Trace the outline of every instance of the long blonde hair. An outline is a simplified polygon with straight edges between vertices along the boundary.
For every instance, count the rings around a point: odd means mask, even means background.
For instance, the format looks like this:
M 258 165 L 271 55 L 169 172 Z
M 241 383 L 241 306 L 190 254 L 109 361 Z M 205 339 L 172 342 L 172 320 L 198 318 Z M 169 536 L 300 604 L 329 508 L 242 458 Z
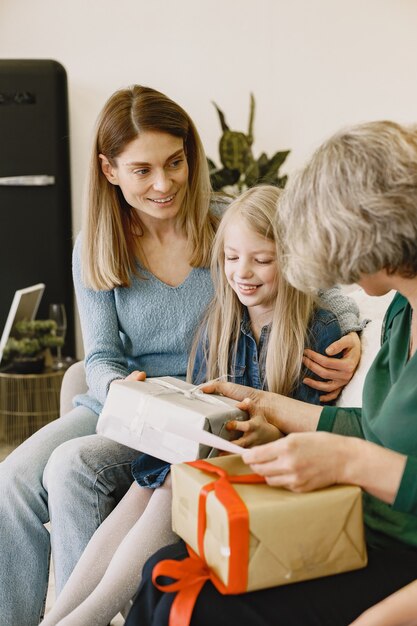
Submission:
M 285 280 L 280 270 L 282 254 L 279 234 L 276 217 L 281 190 L 273 186 L 265 185 L 249 189 L 230 204 L 223 217 L 214 240 L 211 267 L 215 295 L 196 338 L 191 354 L 187 378 L 191 379 L 198 343 L 203 342 L 205 354 L 207 380 L 222 376 L 228 375 L 235 361 L 242 319 L 243 307 L 235 293 L 227 281 L 224 270 L 224 236 L 225 230 L 232 220 L 241 219 L 257 234 L 275 243 L 277 263 L 277 294 L 274 308 L 266 360 L 266 386 L 270 391 L 288 395 L 296 388 L 300 377 L 303 351 L 306 343 L 308 327 L 314 307 L 314 298 L 295 289 Z
M 84 282 L 88 286 L 98 290 L 130 285 L 132 274 L 137 274 L 137 257 L 138 233 L 141 227 L 137 212 L 126 203 L 119 187 L 111 184 L 103 174 L 98 155 L 103 154 L 114 167 L 117 156 L 142 132 L 153 131 L 166 133 L 183 139 L 189 171 L 188 189 L 178 217 L 180 225 L 187 237 L 192 251 L 189 262 L 192 267 L 208 267 L 210 260 L 210 251 L 218 220 L 209 210 L 211 190 L 207 161 L 199 135 L 190 117 L 180 106 L 158 91 L 147 87 L 135 85 L 114 93 L 106 103 L 98 119 L 91 160 L 87 204 L 84 212 L 82 265 Z

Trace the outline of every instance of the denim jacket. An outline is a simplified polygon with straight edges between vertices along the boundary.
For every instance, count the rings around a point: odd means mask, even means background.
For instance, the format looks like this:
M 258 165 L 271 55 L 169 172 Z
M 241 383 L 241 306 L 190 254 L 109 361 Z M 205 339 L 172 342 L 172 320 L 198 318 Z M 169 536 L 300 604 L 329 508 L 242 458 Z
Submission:
M 262 328 L 258 346 L 252 333 L 247 309 L 245 309 L 242 321 L 235 362 L 230 369 L 229 381 L 259 389 L 267 389 L 265 377 L 265 363 L 271 325 L 267 325 Z M 333 313 L 327 310 L 318 308 L 314 311 L 308 330 L 307 347 L 317 352 L 324 354 L 327 347 L 342 336 L 338 320 Z M 296 399 L 315 404 L 320 404 L 319 396 L 323 393 L 311 388 L 301 382 L 305 375 L 316 379 L 320 378 L 305 368 L 301 372 L 300 382 L 291 395 Z M 204 353 L 202 343 L 197 350 L 193 373 L 193 382 L 200 384 L 206 380 L 206 366 L 204 360 Z

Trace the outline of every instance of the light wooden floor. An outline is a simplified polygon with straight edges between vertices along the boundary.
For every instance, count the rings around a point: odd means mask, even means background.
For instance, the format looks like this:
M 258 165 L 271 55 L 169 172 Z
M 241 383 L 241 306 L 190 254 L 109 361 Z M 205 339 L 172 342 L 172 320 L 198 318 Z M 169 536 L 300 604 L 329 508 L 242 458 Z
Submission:
M 52 605 L 55 599 L 55 585 L 53 573 L 53 565 L 51 562 L 51 572 L 46 603 L 46 612 L 48 612 Z M 0 444 L 0 461 L 6 458 L 9 453 L 14 449 L 14 446 L 10 446 L 5 444 Z M 111 626 L 123 626 L 124 620 L 120 614 L 114 618 L 111 623 Z

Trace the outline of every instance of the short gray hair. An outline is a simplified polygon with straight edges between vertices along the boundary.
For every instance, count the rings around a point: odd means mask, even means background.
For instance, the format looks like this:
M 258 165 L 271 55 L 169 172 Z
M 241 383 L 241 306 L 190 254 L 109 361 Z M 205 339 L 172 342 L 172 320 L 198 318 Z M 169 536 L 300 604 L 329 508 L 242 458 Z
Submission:
M 405 127 L 389 121 L 378 121 L 350 127 L 335 134 L 317 150 L 302 171 L 291 177 L 280 202 L 279 218 L 284 240 L 287 278 L 295 287 L 308 291 L 332 286 L 338 283 L 348 284 L 356 282 L 361 274 L 371 274 L 385 269 L 390 273 L 396 272 L 409 277 L 417 276 L 417 128 Z

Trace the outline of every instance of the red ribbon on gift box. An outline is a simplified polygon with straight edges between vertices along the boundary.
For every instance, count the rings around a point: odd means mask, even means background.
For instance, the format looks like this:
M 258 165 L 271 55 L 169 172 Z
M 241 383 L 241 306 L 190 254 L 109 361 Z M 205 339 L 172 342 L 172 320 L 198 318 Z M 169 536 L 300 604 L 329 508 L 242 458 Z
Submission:
M 198 542 L 199 556 L 187 545 L 189 556 L 182 561 L 170 560 L 161 561 L 154 567 L 152 578 L 154 584 L 159 590 L 167 592 L 178 592 L 171 608 L 169 626 L 189 626 L 193 609 L 198 596 L 205 582 L 211 580 L 221 594 L 234 594 L 246 592 L 247 583 L 249 556 L 249 514 L 245 504 L 233 487 L 231 483 L 250 484 L 264 483 L 265 479 L 257 474 L 239 475 L 230 475 L 222 468 L 203 460 L 197 460 L 186 464 L 209 473 L 217 475 L 215 480 L 202 487 L 199 497 L 198 510 Z M 214 491 L 217 498 L 224 506 L 228 515 L 230 551 L 228 581 L 226 586 L 206 564 L 204 553 L 204 536 L 206 528 L 206 501 L 209 493 Z M 166 585 L 159 585 L 156 579 L 160 576 L 167 576 L 177 581 Z

